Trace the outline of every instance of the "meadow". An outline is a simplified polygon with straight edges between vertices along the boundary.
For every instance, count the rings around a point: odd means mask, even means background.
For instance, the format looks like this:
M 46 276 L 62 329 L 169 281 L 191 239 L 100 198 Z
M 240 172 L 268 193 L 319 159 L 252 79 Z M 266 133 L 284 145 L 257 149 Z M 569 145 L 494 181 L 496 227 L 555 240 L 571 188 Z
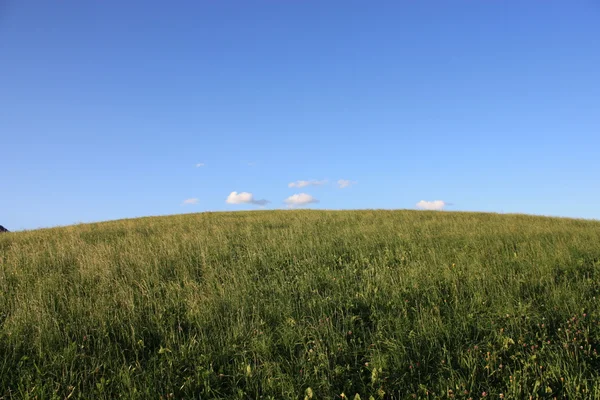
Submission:
M 145 218 L 0 234 L 0 399 L 364 399 L 523 399 L 536 398 L 600 399 L 600 222 L 519 215 L 471 213 L 400 211 L 320 211 L 300 210 L 194 214 Z

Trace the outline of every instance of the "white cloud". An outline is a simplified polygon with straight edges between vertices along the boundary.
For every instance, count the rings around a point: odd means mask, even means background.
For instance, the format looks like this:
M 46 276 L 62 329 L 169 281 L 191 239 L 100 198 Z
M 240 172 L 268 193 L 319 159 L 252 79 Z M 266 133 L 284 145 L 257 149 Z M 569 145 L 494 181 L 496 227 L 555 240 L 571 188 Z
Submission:
M 318 186 L 326 184 L 328 182 L 325 178 L 324 180 L 297 180 L 299 181 L 289 183 L 288 186 L 290 188 L 301 188 L 309 186 Z
M 243 192 L 239 193 L 235 191 L 230 193 L 226 200 L 226 203 L 231 204 L 252 204 L 256 205 L 263 206 L 269 203 L 269 201 L 264 199 L 255 200 L 253 194 L 248 192 Z
M 314 203 L 318 203 L 320 201 L 308 194 L 304 193 L 294 194 L 283 201 L 290 207 L 299 207 L 304 206 L 308 204 Z
M 183 201 L 183 205 L 193 205 L 198 203 L 199 199 L 197 198 L 190 198 Z
M 204 167 L 205 165 L 205 163 L 198 163 L 197 162 L 196 167 Z
M 425 210 L 442 210 L 449 203 L 443 202 L 445 201 L 439 200 L 430 201 L 420 200 L 416 205 L 417 208 Z
M 357 183 L 356 181 L 352 181 L 343 179 L 341 179 L 337 181 L 338 187 L 341 189 L 346 188 Z

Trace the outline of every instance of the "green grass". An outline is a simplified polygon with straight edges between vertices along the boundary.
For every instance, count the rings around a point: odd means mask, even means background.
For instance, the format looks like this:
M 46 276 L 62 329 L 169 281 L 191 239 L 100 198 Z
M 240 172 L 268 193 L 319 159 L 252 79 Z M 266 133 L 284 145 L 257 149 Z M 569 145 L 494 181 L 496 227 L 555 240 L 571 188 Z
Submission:
M 265 211 L 241 213 L 208 213 L 118 221 L 0 235 L 0 398 L 92 398 L 305 399 L 361 398 L 368 399 L 457 398 L 530 398 L 600 398 L 600 222 L 513 215 L 395 211 Z

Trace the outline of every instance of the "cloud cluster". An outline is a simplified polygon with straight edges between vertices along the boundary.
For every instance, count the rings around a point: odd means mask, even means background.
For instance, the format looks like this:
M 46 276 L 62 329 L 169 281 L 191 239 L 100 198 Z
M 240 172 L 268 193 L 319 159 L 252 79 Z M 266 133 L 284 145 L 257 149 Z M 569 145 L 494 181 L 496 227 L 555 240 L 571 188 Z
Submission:
M 324 185 L 328 183 L 328 180 L 324 179 L 325 180 L 300 180 L 293 182 L 289 183 L 288 186 L 290 188 L 301 188 L 309 186 L 319 186 Z
M 430 201 L 420 200 L 416 205 L 417 208 L 425 210 L 442 210 L 449 203 L 443 202 L 445 201 L 439 200 Z
M 265 199 L 255 199 L 253 194 L 249 192 L 241 192 L 233 191 L 226 197 L 226 203 L 234 205 L 245 204 L 255 205 L 262 207 L 270 203 L 270 201 Z M 284 203 L 290 208 L 306 206 L 310 204 L 319 203 L 318 199 L 306 193 L 297 193 L 285 198 Z M 288 188 L 303 188 L 313 186 L 323 186 L 329 183 L 329 179 L 322 179 L 320 180 L 312 179 L 310 180 L 299 180 L 288 183 Z M 355 181 L 341 179 L 334 182 L 340 189 L 347 188 L 358 183 Z M 183 201 L 182 205 L 193 205 L 198 204 L 199 198 L 190 198 Z M 207 165 L 203 162 L 199 162 L 193 165 L 198 169 Z M 253 161 L 245 163 L 249 166 L 255 166 L 257 163 Z
M 253 194 L 248 192 L 243 192 L 239 193 L 233 190 L 226 199 L 226 203 L 231 204 L 251 204 L 261 206 L 263 206 L 269 203 L 269 201 L 265 199 L 255 200 Z
M 341 189 L 349 187 L 357 183 L 356 181 L 352 181 L 343 179 L 341 179 L 337 181 L 338 187 Z
M 233 191 L 226 197 L 226 203 L 234 205 L 247 204 L 263 207 L 271 202 L 264 199 L 255 199 L 253 194 L 249 192 L 241 192 Z M 318 199 L 306 193 L 298 193 L 285 198 L 284 203 L 290 208 L 302 207 L 312 204 L 319 203 Z M 418 209 L 427 210 L 442 210 L 447 206 L 451 204 L 441 200 L 436 200 L 430 201 L 422 200 L 415 204 Z M 303 188 L 311 186 L 321 186 L 329 183 L 328 179 L 316 180 L 299 180 L 288 183 L 288 188 Z M 334 182 L 339 189 L 345 189 L 357 184 L 357 181 L 345 179 L 340 179 Z M 199 198 L 190 198 L 184 200 L 182 205 L 195 205 L 199 203 Z M 194 165 L 198 168 L 204 167 L 205 163 L 201 162 Z M 255 166 L 256 162 L 247 162 L 248 166 Z
M 284 201 L 290 208 L 295 207 L 299 207 L 314 203 L 318 203 L 320 201 L 308 194 L 304 193 L 295 194 L 291 196 L 284 200 Z

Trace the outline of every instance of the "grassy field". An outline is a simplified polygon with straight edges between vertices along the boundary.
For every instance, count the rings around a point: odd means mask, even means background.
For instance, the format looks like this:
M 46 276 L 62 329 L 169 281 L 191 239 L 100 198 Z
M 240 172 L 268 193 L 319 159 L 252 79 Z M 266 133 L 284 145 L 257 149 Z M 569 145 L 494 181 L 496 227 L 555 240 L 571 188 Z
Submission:
M 526 398 L 600 399 L 600 222 L 513 215 L 400 211 L 265 211 L 240 213 L 208 213 L 126 220 L 0 235 L 0 399 L 29 398 L 299 399 Z

